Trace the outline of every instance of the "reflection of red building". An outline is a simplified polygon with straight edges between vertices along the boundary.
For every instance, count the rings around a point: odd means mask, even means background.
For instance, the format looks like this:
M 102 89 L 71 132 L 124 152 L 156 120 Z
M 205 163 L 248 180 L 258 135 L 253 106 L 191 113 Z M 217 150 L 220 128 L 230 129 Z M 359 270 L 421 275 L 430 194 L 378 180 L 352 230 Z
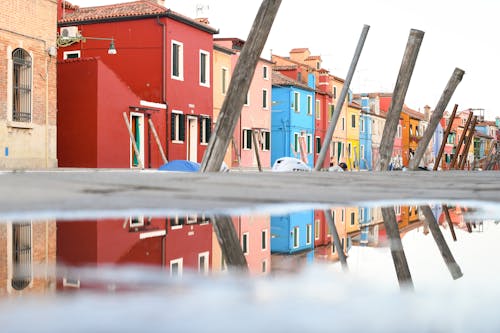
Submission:
M 57 222 L 57 258 L 58 264 L 64 271 L 59 274 L 64 279 L 59 282 L 59 286 L 85 287 L 85 281 L 81 281 L 71 273 L 71 267 L 97 267 L 105 265 L 144 265 L 162 267 L 174 274 L 182 275 L 183 270 L 189 269 L 204 273 L 208 272 L 209 262 L 211 258 L 212 228 L 208 221 L 192 217 L 178 217 L 166 219 L 137 217 L 118 220 L 102 220 L 61 222 Z

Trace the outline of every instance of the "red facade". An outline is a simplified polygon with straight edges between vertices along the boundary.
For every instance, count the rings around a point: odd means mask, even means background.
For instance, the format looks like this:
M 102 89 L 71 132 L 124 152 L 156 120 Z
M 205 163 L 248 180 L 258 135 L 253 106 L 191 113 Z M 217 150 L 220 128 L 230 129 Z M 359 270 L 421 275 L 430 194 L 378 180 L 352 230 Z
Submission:
M 68 46 L 60 46 L 58 54 L 58 157 L 60 167 L 111 167 L 126 168 L 139 166 L 131 144 L 130 136 L 123 115 L 125 111 L 140 152 L 139 156 L 146 168 L 156 168 L 164 163 L 149 123 L 150 118 L 168 160 L 185 159 L 200 162 L 206 149 L 212 122 L 213 104 L 211 59 L 213 47 L 212 36 L 216 31 L 207 25 L 190 19 L 149 1 L 139 1 L 131 3 L 69 10 L 59 21 L 59 34 L 66 28 L 69 32 L 77 30 L 82 39 Z M 107 54 L 112 39 L 118 54 Z M 180 74 L 174 77 L 172 70 L 174 63 L 179 64 Z M 175 62 L 172 56 L 175 46 L 179 58 Z M 201 71 L 205 74 L 205 84 L 201 83 Z M 79 60 L 70 59 L 66 57 L 79 57 Z M 207 66 L 203 72 L 202 63 Z

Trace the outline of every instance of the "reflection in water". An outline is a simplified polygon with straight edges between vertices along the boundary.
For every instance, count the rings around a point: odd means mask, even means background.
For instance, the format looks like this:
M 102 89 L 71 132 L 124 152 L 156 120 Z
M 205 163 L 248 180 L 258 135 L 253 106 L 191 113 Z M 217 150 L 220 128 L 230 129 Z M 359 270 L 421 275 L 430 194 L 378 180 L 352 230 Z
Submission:
M 206 216 L 202 214 L 163 217 L 132 216 L 120 219 L 7 223 L 0 224 L 0 252 L 3 259 L 0 269 L 1 295 L 10 295 L 47 292 L 79 289 L 100 290 L 117 290 L 116 281 L 98 281 L 92 278 L 92 270 L 97 275 L 98 269 L 114 267 L 131 267 L 135 269 L 160 269 L 166 281 L 188 274 L 213 275 L 227 272 L 228 268 L 245 266 L 251 276 L 262 276 L 298 272 L 313 264 L 345 262 L 345 267 L 350 261 L 350 251 L 354 248 L 391 248 L 397 278 L 401 282 L 412 284 L 411 266 L 406 260 L 403 245 L 406 236 L 416 231 L 423 237 L 432 236 L 453 278 L 460 278 L 463 274 L 444 238 L 451 238 L 453 242 L 459 242 L 464 235 L 484 231 L 484 221 L 467 217 L 473 211 L 465 206 L 399 206 L 388 208 L 360 207 L 333 207 L 329 210 L 313 210 L 296 212 L 278 216 L 263 215 L 241 216 Z M 383 214 L 389 214 L 393 220 L 397 237 L 391 236 Z

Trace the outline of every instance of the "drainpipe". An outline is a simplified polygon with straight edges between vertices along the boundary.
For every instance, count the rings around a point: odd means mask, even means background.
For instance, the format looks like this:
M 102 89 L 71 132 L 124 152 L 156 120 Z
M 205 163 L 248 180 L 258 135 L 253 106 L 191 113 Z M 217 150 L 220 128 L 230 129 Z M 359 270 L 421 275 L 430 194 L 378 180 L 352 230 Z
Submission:
M 162 92 L 162 103 L 166 105 L 165 114 L 165 145 L 166 155 L 167 161 L 171 161 L 170 160 L 168 145 L 168 123 L 169 125 L 168 116 L 168 105 L 166 101 L 166 24 L 160 21 L 160 16 L 157 16 L 157 24 L 162 27 L 162 88 L 161 86 Z

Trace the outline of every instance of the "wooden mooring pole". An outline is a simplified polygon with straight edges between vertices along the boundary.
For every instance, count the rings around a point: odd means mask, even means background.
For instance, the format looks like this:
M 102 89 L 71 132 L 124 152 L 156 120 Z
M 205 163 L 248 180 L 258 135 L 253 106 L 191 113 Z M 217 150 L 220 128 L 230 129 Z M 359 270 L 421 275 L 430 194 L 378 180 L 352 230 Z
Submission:
M 227 265 L 241 271 L 247 271 L 248 269 L 247 262 L 240 244 L 234 225 L 230 216 L 224 215 L 217 215 L 212 218 L 213 227 L 223 255 L 226 261 Z
M 450 229 L 451 234 L 454 241 L 457 241 L 456 232 L 455 234 L 454 226 L 451 219 L 447 205 L 442 205 L 443 210 L 445 214 L 445 217 L 447 221 L 448 225 Z
M 253 146 L 257 163 L 259 172 L 262 172 L 262 168 L 260 158 L 258 145 L 259 145 L 257 137 L 257 132 L 254 130 L 252 130 L 252 134 Z
M 414 288 L 412 279 L 407 261 L 400 236 L 399 230 L 394 209 L 393 207 L 382 207 L 382 214 L 387 237 L 389 238 L 391 253 L 400 287 L 406 289 L 412 289 Z
M 431 117 L 427 128 L 422 138 L 419 143 L 413 159 L 410 160 L 409 165 L 409 170 L 416 170 L 429 144 L 449 102 L 456 88 L 461 81 L 465 72 L 456 67 L 446 86 L 434 111 Z
M 168 161 L 162 148 L 160 140 L 154 125 L 154 124 L 150 117 L 148 120 L 148 123 L 155 139 L 155 141 L 156 143 L 162 158 L 164 164 L 168 163 Z
M 449 120 L 448 124 L 444 133 L 439 151 L 439 152 L 436 158 L 433 169 L 435 171 L 438 169 L 447 141 L 453 122 L 454 117 L 455 119 L 457 108 L 458 110 L 458 104 L 455 104 L 454 108 L 450 117 Z
M 232 76 L 229 86 L 226 98 L 224 100 L 216 125 L 214 133 L 211 137 L 200 167 L 200 172 L 216 172 L 220 170 L 223 160 L 231 139 L 247 95 L 253 75 L 275 18 L 282 0 L 264 0 L 261 5 L 255 19 L 247 40 L 244 45 Z
M 339 260 L 344 271 L 348 271 L 348 264 L 347 266 L 346 256 L 339 237 L 337 229 L 333 220 L 331 210 L 324 210 L 324 214 L 328 225 L 332 233 L 333 243 L 333 244 L 337 250 L 338 256 L 339 256 Z
M 467 161 L 468 153 L 469 150 L 474 137 L 475 129 L 477 121 L 477 116 L 474 116 L 472 123 L 469 128 L 467 138 L 461 158 L 458 165 L 457 169 L 462 170 L 464 169 L 465 163 Z
M 450 163 L 449 170 L 454 169 L 459 156 L 462 144 L 464 142 L 466 135 L 467 131 L 473 116 L 473 112 L 471 110 L 470 112 L 467 120 L 462 134 L 459 139 L 459 141 L 456 148 L 455 153 Z
M 432 235 L 447 266 L 454 280 L 464 276 L 459 266 L 456 262 L 445 240 L 437 222 L 433 214 L 431 208 L 427 205 L 419 206 L 424 215 L 427 222 Z
M 370 27 L 369 25 L 364 25 L 362 32 L 360 37 L 346 78 L 339 97 L 337 105 L 335 105 L 333 115 L 323 141 L 322 145 L 314 170 L 316 171 L 320 171 L 326 157 L 327 152 L 328 152 L 335 128 L 342 109 L 344 103 L 358 62 Z
M 416 62 L 419 50 L 424 36 L 424 32 L 416 29 L 411 29 L 405 51 L 400 69 L 393 93 L 391 103 L 385 124 L 379 150 L 380 155 L 380 159 L 376 170 L 381 171 L 387 171 L 391 159 L 394 143 L 394 139 L 399 122 L 400 116 L 405 98 Z

